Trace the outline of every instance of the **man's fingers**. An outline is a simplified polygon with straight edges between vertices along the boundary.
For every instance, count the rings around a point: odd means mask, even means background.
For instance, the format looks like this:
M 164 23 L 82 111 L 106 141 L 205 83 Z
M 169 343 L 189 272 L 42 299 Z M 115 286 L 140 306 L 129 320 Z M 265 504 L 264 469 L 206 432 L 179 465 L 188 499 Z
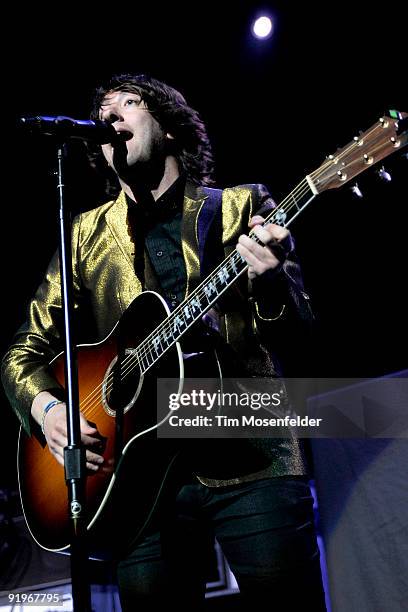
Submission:
M 88 449 L 86 452 L 87 468 L 93 470 L 98 469 L 99 465 L 103 463 L 103 459 L 102 455 L 104 448 L 104 440 L 100 435 L 96 427 L 89 424 L 81 412 L 80 417 L 81 442 Z M 60 419 L 49 434 L 48 439 L 49 446 L 52 453 L 60 464 L 64 465 L 64 448 L 68 443 L 66 427 L 66 422 Z
M 262 216 L 258 215 L 254 215 L 249 221 L 248 226 L 251 228 L 255 227 L 256 225 L 263 224 L 265 220 Z
M 81 440 L 82 444 L 88 448 L 91 448 L 93 451 L 98 452 L 103 446 L 103 442 L 101 438 L 100 437 L 90 436 L 83 434 L 81 434 Z
M 259 258 L 262 258 L 269 253 L 265 250 L 263 244 L 259 244 L 252 239 L 245 235 L 239 237 L 238 243 L 245 247 L 247 250 Z
M 284 243 L 291 247 L 289 253 L 292 249 L 292 241 L 289 230 L 277 224 L 269 223 L 267 225 L 263 226 L 265 219 L 259 215 L 255 215 L 250 220 L 248 226 L 254 229 L 254 232 L 263 243 L 267 244 L 271 239 L 275 239 L 278 243 Z
M 254 230 L 254 233 L 262 243 L 265 246 L 273 252 L 275 252 L 275 254 L 280 261 L 284 260 L 289 253 L 294 249 L 294 245 L 292 237 L 289 231 L 279 226 L 271 224 L 267 228 L 256 226 Z
M 275 267 L 279 265 L 279 261 L 272 252 L 268 250 L 267 258 L 265 260 L 261 260 L 250 250 L 243 244 L 240 241 L 237 246 L 237 250 L 240 254 L 246 261 L 248 265 L 253 267 L 257 274 L 261 274 L 270 268 Z M 259 247 L 262 249 L 265 247 Z
M 259 225 L 258 225 L 254 227 L 254 232 L 253 232 L 263 245 L 267 245 L 274 237 L 267 229 Z
M 64 461 L 63 456 L 56 452 L 52 450 L 52 453 L 55 458 L 60 465 L 63 466 L 64 466 Z
M 244 257 L 249 264 L 255 265 L 259 263 L 266 266 L 266 269 L 270 267 L 275 267 L 279 262 L 279 260 L 270 248 L 265 248 L 265 245 L 258 244 L 248 236 L 242 235 L 239 239 L 237 247 L 238 252 Z
M 86 458 L 87 462 L 98 467 L 100 465 L 104 462 L 104 460 L 102 456 L 93 452 L 87 449 L 86 454 Z
M 51 431 L 50 439 L 50 443 L 53 448 L 59 448 L 63 449 L 68 443 L 68 441 L 66 435 L 62 434 L 56 430 Z
M 287 239 L 290 235 L 289 230 L 281 226 L 274 224 L 269 224 L 265 226 L 256 225 L 254 228 L 254 232 L 263 242 L 267 242 L 269 240 L 274 239 L 278 242 L 281 242 Z
M 85 434 L 91 435 L 97 431 L 96 427 L 88 423 L 88 422 L 85 417 L 81 412 L 80 415 L 80 422 L 81 432 Z
M 293 249 L 293 242 L 290 233 L 287 229 L 275 224 L 261 225 L 264 221 L 262 217 L 258 216 L 254 216 L 249 223 L 254 227 L 253 232 L 257 239 L 244 235 L 240 235 L 237 246 L 237 250 L 248 264 L 248 275 L 251 280 L 256 276 L 264 274 L 267 270 L 278 270 L 284 263 L 288 255 Z
M 86 453 L 86 465 L 87 469 L 93 472 L 97 472 L 104 462 L 104 460 L 102 456 L 87 450 Z M 49 446 L 50 451 L 60 465 L 64 466 L 64 447 L 57 445 Z

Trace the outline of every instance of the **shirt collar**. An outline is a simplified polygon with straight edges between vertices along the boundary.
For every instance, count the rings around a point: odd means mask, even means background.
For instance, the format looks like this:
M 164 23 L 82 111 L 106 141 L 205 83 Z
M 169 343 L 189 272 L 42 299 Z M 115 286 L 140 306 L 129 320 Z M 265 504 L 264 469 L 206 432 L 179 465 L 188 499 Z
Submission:
M 186 178 L 183 174 L 178 177 L 162 195 L 155 201 L 147 203 L 142 200 L 137 203 L 126 194 L 126 200 L 130 211 L 142 214 L 146 220 L 150 220 L 153 224 L 170 216 L 174 216 L 177 212 L 181 212 L 183 207 L 183 201 L 186 182 Z

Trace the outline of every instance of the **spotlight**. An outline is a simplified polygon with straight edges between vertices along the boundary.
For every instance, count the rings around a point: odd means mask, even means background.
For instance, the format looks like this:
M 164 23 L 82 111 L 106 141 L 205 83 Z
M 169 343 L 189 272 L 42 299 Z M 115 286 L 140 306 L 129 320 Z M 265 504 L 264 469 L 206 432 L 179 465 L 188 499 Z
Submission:
M 270 18 L 265 16 L 257 18 L 253 24 L 252 30 L 255 37 L 262 39 L 266 38 L 271 35 L 272 29 L 272 22 Z

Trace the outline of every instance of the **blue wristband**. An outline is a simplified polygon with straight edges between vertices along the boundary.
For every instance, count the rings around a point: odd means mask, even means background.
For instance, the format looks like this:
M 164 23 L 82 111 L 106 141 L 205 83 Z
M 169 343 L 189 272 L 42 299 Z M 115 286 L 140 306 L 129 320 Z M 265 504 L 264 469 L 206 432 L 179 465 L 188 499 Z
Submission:
M 43 434 L 45 435 L 44 427 L 45 419 L 46 416 L 50 409 L 54 407 L 55 405 L 59 404 L 64 403 L 63 401 L 59 400 L 51 400 L 45 407 L 42 415 L 41 428 Z

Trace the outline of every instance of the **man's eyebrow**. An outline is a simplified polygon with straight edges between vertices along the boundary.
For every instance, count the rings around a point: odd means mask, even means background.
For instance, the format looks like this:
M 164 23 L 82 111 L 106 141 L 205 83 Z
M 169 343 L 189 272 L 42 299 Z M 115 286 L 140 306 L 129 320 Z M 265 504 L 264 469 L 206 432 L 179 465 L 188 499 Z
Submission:
M 139 98 L 142 99 L 142 98 L 141 94 L 137 92 L 127 91 L 122 91 L 118 93 L 124 94 L 120 97 L 135 96 Z M 108 99 L 105 98 L 101 101 L 100 106 L 102 106 L 107 105 L 111 103 L 112 103 L 112 101 Z
M 125 90 L 120 92 L 125 96 L 129 95 L 134 96 L 136 96 L 140 98 L 142 97 L 140 93 L 136 91 L 130 91 Z

